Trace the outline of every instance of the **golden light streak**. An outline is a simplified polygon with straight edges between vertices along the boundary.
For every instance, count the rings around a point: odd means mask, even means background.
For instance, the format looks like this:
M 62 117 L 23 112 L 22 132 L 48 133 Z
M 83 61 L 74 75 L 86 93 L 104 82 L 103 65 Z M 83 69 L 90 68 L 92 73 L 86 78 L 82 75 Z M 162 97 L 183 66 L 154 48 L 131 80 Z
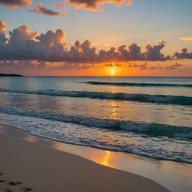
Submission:
M 181 40 L 192 41 L 192 36 L 185 36 L 187 37 L 182 37 L 180 38 Z
M 102 160 L 101 158 L 100 164 L 101 164 L 105 166 L 109 166 L 110 168 L 110 166 L 111 152 L 109 151 L 105 151 L 105 155 L 104 155 Z

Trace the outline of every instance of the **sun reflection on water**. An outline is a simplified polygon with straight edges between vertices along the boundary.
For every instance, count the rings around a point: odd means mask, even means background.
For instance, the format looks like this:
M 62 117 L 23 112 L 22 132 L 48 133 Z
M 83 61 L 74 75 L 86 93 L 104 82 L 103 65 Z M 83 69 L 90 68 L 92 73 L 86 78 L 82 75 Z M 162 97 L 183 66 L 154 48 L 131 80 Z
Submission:
M 111 109 L 112 107 L 111 112 L 113 118 L 116 117 L 117 111 L 116 112 L 117 108 L 116 110 L 117 106 L 117 102 L 115 101 L 111 101 L 110 105 L 111 103 Z

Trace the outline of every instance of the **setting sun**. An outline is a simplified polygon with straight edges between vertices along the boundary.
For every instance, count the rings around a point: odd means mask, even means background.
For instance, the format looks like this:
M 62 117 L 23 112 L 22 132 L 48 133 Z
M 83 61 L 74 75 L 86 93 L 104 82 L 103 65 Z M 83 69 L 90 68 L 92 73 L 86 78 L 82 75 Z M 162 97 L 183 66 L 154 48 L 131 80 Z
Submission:
M 115 76 L 117 74 L 117 70 L 116 67 L 112 67 L 109 69 L 109 73 L 111 76 Z
M 115 71 L 111 71 L 110 73 L 112 77 L 113 76 L 115 75 Z

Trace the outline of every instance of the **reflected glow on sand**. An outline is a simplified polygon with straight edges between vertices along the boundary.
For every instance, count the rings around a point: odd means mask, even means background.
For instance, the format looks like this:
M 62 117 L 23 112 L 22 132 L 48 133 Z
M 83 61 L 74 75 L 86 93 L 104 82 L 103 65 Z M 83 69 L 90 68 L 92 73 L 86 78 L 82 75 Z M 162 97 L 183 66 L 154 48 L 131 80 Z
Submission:
M 26 134 L 25 136 L 25 140 L 30 142 L 37 143 L 38 141 L 37 142 L 37 137 L 36 137 L 32 135 Z
M 51 147 L 57 150 L 59 150 L 65 152 L 71 153 L 82 157 L 85 157 L 90 160 L 95 162 L 96 163 L 106 166 L 114 168 L 116 168 L 116 167 L 112 162 L 114 161 L 115 157 L 114 153 L 113 153 L 110 151 L 96 150 L 90 150 L 90 148 L 84 147 L 83 146 L 83 151 L 81 146 L 74 146 L 57 142 L 53 142 L 51 145 Z

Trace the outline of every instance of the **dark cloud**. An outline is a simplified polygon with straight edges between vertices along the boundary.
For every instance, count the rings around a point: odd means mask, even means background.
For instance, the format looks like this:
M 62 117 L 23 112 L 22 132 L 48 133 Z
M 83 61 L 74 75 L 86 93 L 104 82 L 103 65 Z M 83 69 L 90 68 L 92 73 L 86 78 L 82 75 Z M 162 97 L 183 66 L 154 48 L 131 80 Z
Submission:
M 154 64 L 153 62 L 151 63 L 146 62 L 144 63 L 139 64 L 135 63 L 133 63 L 129 62 L 128 67 L 129 68 L 138 68 L 140 70 L 182 70 L 186 68 L 186 65 L 178 63 L 173 64 L 163 65 L 162 63 L 160 64 L 161 63 L 157 64 L 158 63 Z
M 183 48 L 181 53 L 177 52 L 175 53 L 175 57 L 178 59 L 192 59 L 192 52 L 189 53 L 187 49 L 185 48 Z
M 141 47 L 140 47 L 135 43 L 134 43 L 128 47 L 128 50 L 127 47 L 124 45 L 120 46 L 118 49 L 118 56 L 120 60 L 132 60 L 130 61 L 137 60 L 145 60 L 144 54 L 142 53 L 141 52 Z
M 104 4 L 112 4 L 120 6 L 125 5 L 130 5 L 132 4 L 132 0 L 67 0 L 69 4 L 77 9 L 83 8 L 84 9 L 95 11 L 98 11 L 99 10 L 101 5 Z
M 74 70 L 72 69 L 79 70 L 84 70 L 89 69 L 94 67 L 94 65 L 92 64 L 79 63 L 67 62 L 52 62 L 38 61 L 34 60 L 32 61 L 26 60 L 20 61 L 22 60 L 2 60 L 4 61 L 0 61 L 0 71 L 4 73 L 10 73 L 10 70 L 14 72 L 14 73 L 23 74 L 28 74 L 32 73 L 36 74 L 39 72 L 40 75 L 44 74 L 44 73 L 46 69 L 46 72 L 50 71 L 52 73 L 55 71 L 70 70 Z
M 49 9 L 44 6 L 43 5 L 42 3 L 38 3 L 32 10 L 29 11 L 32 12 L 36 14 L 42 14 L 50 16 L 65 16 L 65 13 L 64 12 L 60 12 Z
M 38 33 L 40 32 L 31 32 L 28 27 L 29 26 L 24 25 L 17 28 L 10 32 L 8 40 L 5 35 L 6 28 L 6 24 L 2 21 L 0 21 L 0 60 L 28 60 L 51 61 L 61 61 L 79 63 L 86 63 L 90 62 L 94 63 L 101 62 L 107 62 L 116 63 L 124 61 L 160 61 L 171 60 L 172 58 L 161 53 L 162 50 L 165 46 L 165 42 L 160 42 L 159 44 L 152 46 L 147 44 L 146 51 L 142 52 L 141 47 L 134 43 L 129 46 L 122 45 L 117 48 L 113 47 L 107 50 L 96 50 L 96 48 L 91 46 L 91 42 L 87 40 L 82 43 L 78 41 L 69 49 L 66 48 L 66 44 L 64 41 L 65 35 L 63 30 L 59 29 L 54 32 L 50 30 L 43 34 Z M 183 49 L 181 53 L 176 53 L 174 57 L 181 58 L 192 58 L 192 53 L 188 53 L 187 49 Z M 143 70 L 146 66 L 140 66 Z
M 94 46 L 92 49 L 91 44 L 92 43 L 88 40 L 87 40 L 82 43 L 82 44 L 78 41 L 75 42 L 74 46 L 72 46 L 70 50 L 68 52 L 68 60 L 75 61 L 97 61 L 99 59 L 97 53 L 96 54 L 96 49 Z
M 41 60 L 50 61 L 61 61 L 66 59 L 67 57 L 67 51 L 65 47 L 66 43 L 63 42 L 65 36 L 64 32 L 60 29 L 57 29 L 56 32 L 51 31 L 47 31 L 47 33 L 45 34 L 41 34 L 41 35 L 36 37 L 36 41 L 37 40 L 34 45 L 33 54 L 36 55 L 37 59 Z M 38 51 L 38 55 L 37 53 Z
M 14 69 L 25 70 L 33 69 L 42 68 L 40 67 L 44 68 L 46 66 L 44 62 L 26 61 L 28 60 L 19 61 L 17 60 L 3 60 L 5 61 L 0 61 L 0 69 L 4 71 L 9 70 L 10 68 Z
M 163 41 L 158 44 L 160 45 L 150 46 L 152 45 L 147 45 L 146 47 L 147 51 L 145 52 L 145 56 L 146 60 L 153 61 L 159 60 L 160 61 L 164 61 L 170 59 L 170 57 L 168 56 L 164 56 L 161 52 L 161 51 L 165 46 L 165 42 Z
M 0 5 L 2 5 L 10 9 L 12 9 L 20 7 L 26 7 L 32 4 L 32 0 L 0 0 Z
M 116 62 L 112 62 L 108 63 L 105 63 L 105 66 L 108 67 L 121 67 L 122 65 L 120 63 Z
M 23 60 L 51 60 L 62 60 L 66 57 L 64 43 L 63 41 L 64 37 L 65 36 L 63 31 L 59 29 L 55 32 L 49 31 L 45 34 L 43 34 L 37 35 L 40 33 L 36 32 L 30 32 L 28 26 L 19 26 L 21 27 L 15 29 L 11 32 L 10 33 L 10 37 L 6 42 L 6 43 L 1 42 L 0 47 L 0 59 L 3 60 L 16 60 L 14 59 Z
M 183 65 L 178 63 L 175 63 L 175 64 L 167 66 L 166 69 L 171 70 L 177 70 L 182 67 L 183 67 Z
M 129 62 L 128 65 L 129 68 L 136 68 L 140 66 L 137 64 L 137 63 Z
M 137 44 L 133 43 L 133 44 L 129 46 L 129 50 L 128 54 L 129 60 L 144 60 L 145 59 L 142 53 L 141 52 L 141 46 L 140 48 Z
M 46 62 L 40 61 L 36 61 L 22 60 L 3 60 L 5 61 L 0 61 L 0 71 L 3 73 L 13 73 L 27 75 L 41 75 L 45 73 L 45 70 L 48 71 L 50 70 L 52 73 L 55 68 L 54 67 L 54 66 L 49 67 Z
M 5 34 L 0 33 L 0 52 L 2 55 L 3 51 L 1 53 L 1 49 L 2 51 L 3 49 L 6 45 L 7 40 L 8 40 L 5 36 Z
M 9 32 L 10 36 L 9 43 L 11 45 L 17 45 L 25 43 L 26 40 L 34 40 L 35 38 L 38 34 L 38 32 L 34 32 L 34 33 L 29 31 L 29 27 L 25 25 L 21 26 L 20 27 L 15 29 L 11 32 Z
M 23 60 L 27 58 L 28 60 L 30 53 L 32 44 L 31 43 L 28 47 L 29 42 L 33 42 L 35 38 L 38 34 L 38 32 L 33 32 L 35 33 L 30 32 L 28 26 L 23 25 L 18 28 L 15 29 L 11 32 L 9 32 L 10 36 L 10 38 L 0 44 L 0 59 L 4 59 L 11 60 L 16 59 Z
M 171 58 L 168 56 L 166 56 L 160 52 L 165 47 L 165 43 L 164 42 L 160 42 L 159 44 L 154 46 L 148 45 L 146 46 L 147 51 L 142 53 L 141 51 L 141 47 L 140 47 L 135 43 L 134 43 L 127 48 L 125 45 L 120 46 L 117 50 L 113 47 L 109 50 L 108 51 L 102 50 L 99 53 L 100 58 L 105 60 L 126 61 L 144 60 L 149 61 L 163 61 L 168 60 Z
M 150 67 L 148 67 L 148 63 L 147 62 L 139 64 L 134 62 L 129 62 L 127 67 L 130 68 L 139 68 L 141 70 L 146 70 Z
M 83 8 L 84 9 L 95 11 L 96 11 L 100 10 L 100 6 L 104 4 L 111 4 L 119 6 L 123 6 L 130 5 L 132 4 L 132 0 L 66 0 L 70 5 L 77 9 Z M 0 5 L 4 6 L 10 9 L 19 8 L 23 8 L 28 6 L 32 4 L 32 0 L 0 0 Z M 48 15 L 57 15 L 57 12 L 58 14 L 59 15 L 64 15 L 64 13 L 60 13 L 49 9 L 45 8 L 47 7 L 41 6 L 43 4 L 39 3 L 38 2 L 38 6 L 35 7 L 32 11 L 36 13 L 40 13 Z M 63 0 L 63 2 L 56 1 L 55 4 L 57 7 L 61 8 L 65 8 L 65 4 Z
M 118 59 L 119 57 L 119 53 L 117 52 L 115 47 L 112 47 L 108 50 L 103 50 L 99 51 L 99 56 L 100 60 L 105 61 L 116 61 L 120 59 Z
M 148 68 L 148 64 L 146 63 L 142 64 L 140 64 L 139 67 L 140 70 L 147 70 Z
M 94 67 L 96 65 L 92 64 L 83 63 L 79 63 L 73 62 L 75 63 L 71 62 L 66 62 L 62 63 L 60 65 L 54 66 L 54 69 L 57 70 L 63 70 L 68 69 L 66 70 L 77 69 L 83 69 L 83 70 L 85 69 L 89 69 Z

